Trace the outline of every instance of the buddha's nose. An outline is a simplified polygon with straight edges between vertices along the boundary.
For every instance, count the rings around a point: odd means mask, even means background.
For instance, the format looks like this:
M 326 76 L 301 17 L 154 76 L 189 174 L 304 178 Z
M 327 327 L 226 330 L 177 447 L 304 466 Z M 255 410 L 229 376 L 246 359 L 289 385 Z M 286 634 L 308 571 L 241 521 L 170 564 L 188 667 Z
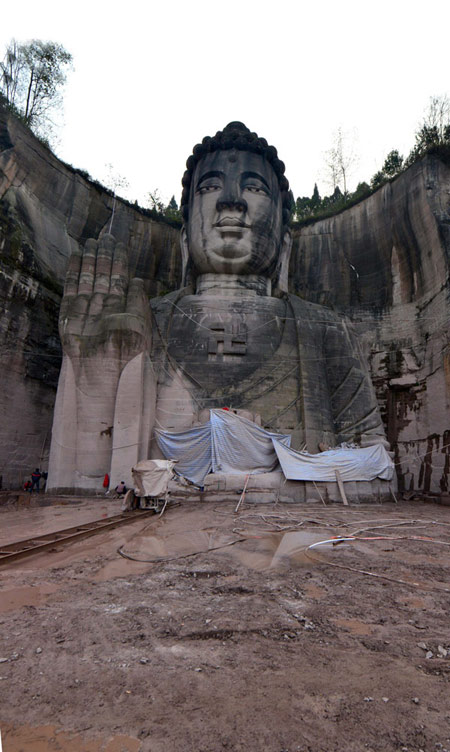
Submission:
M 242 198 L 240 187 L 234 183 L 235 182 L 225 185 L 223 190 L 219 196 L 216 205 L 217 211 L 222 211 L 225 209 L 233 209 L 243 213 L 247 211 L 248 207 L 247 203 L 243 197 Z

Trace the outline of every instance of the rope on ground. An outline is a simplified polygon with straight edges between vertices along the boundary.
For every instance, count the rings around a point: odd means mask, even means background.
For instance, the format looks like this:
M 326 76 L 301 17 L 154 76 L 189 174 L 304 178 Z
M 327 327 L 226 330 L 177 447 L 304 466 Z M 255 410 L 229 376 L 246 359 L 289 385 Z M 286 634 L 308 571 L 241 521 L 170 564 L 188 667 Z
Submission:
M 239 538 L 235 540 L 219 546 L 213 547 L 206 549 L 200 550 L 182 555 L 178 555 L 173 557 L 161 557 L 150 559 L 143 559 L 137 558 L 125 553 L 122 549 L 124 547 L 118 547 L 117 552 L 124 558 L 134 561 L 145 563 L 156 563 L 172 561 L 195 556 L 199 555 L 203 553 L 207 553 L 228 547 L 236 544 L 237 543 L 246 541 L 249 538 Z
M 361 532 L 366 532 L 370 530 L 382 529 L 390 527 L 399 527 L 403 525 L 414 525 L 424 527 L 431 524 L 441 525 L 449 525 L 450 523 L 443 522 L 439 522 L 432 520 L 424 520 L 416 519 L 418 520 L 413 520 L 397 522 L 392 522 L 388 524 L 381 525 L 377 525 L 360 528 L 353 532 L 349 535 L 355 536 Z
M 399 584 L 431 591 L 450 593 L 450 589 L 442 587 L 438 587 L 417 582 L 410 582 L 397 578 L 395 578 L 369 571 L 330 561 L 312 556 L 310 552 L 311 548 L 328 543 L 332 543 L 336 545 L 339 541 L 343 542 L 347 541 L 351 542 L 355 538 L 342 538 L 340 539 L 331 539 L 314 543 L 307 547 L 304 551 L 305 556 L 316 564 L 323 564 L 372 577 L 385 580 Z M 432 541 L 434 542 L 443 543 L 440 541 Z M 362 540 L 371 540 L 362 538 Z M 443 545 L 450 545 L 446 543 Z

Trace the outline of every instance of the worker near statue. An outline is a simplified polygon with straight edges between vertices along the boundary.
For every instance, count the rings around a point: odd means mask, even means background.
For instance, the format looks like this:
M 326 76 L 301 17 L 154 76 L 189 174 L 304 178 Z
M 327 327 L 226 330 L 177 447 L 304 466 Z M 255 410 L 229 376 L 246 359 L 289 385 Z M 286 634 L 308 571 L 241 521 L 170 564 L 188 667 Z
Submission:
M 291 434 L 294 449 L 305 445 L 314 454 L 320 445 L 335 446 L 344 441 L 366 445 L 386 441 L 366 362 L 350 323 L 329 309 L 305 301 L 287 291 L 292 236 L 289 227 L 293 197 L 275 148 L 237 121 L 195 147 L 183 176 L 181 250 L 183 258 L 183 282 L 179 291 L 148 301 L 142 279 L 128 280 L 127 250 L 108 235 L 89 242 L 70 259 L 60 317 L 60 331 L 64 354 L 55 411 L 48 487 L 100 489 L 106 467 L 110 468 L 111 484 L 129 475 L 130 468 L 141 459 L 160 456 L 154 440 L 154 429 L 180 431 L 204 421 L 210 407 L 231 406 L 270 430 Z

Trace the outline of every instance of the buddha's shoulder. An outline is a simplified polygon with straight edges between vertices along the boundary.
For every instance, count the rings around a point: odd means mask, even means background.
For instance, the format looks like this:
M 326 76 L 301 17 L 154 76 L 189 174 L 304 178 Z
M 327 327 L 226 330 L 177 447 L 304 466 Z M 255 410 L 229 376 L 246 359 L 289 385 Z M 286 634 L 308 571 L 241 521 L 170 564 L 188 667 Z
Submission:
M 186 288 L 181 288 L 169 293 L 155 297 L 150 299 L 150 305 L 154 311 L 160 310 L 164 310 L 167 306 L 175 303 L 183 297 L 192 293 L 192 287 L 184 287 Z
M 289 294 L 288 298 L 296 317 L 313 322 L 322 323 L 335 323 L 343 320 L 343 317 L 338 315 L 335 311 L 322 305 L 307 301 L 293 294 Z
M 178 307 L 185 296 L 192 294 L 192 287 L 186 287 L 170 293 L 150 299 L 150 305 L 153 313 L 157 320 L 164 319 L 174 311 Z

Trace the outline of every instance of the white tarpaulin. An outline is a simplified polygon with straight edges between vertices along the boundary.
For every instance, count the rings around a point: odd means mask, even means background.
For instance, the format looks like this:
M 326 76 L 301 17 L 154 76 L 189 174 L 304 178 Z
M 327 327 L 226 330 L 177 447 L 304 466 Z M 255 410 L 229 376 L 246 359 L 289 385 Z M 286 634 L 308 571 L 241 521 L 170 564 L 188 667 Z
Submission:
M 155 430 L 157 443 L 166 458 L 177 460 L 176 472 L 196 484 L 202 486 L 206 475 L 211 472 L 222 472 L 232 474 L 251 474 L 269 472 L 279 464 L 274 448 L 272 438 L 276 439 L 280 442 L 290 444 L 290 435 L 268 432 L 254 423 L 229 411 L 213 408 L 210 412 L 210 419 L 207 423 L 182 432 L 172 433 Z
M 155 430 L 157 443 L 166 458 L 176 460 L 176 472 L 201 487 L 206 476 L 209 472 L 219 472 L 233 474 L 252 474 L 270 472 L 278 466 L 278 460 L 287 479 L 298 480 L 336 481 L 335 470 L 339 470 L 343 481 L 368 481 L 378 477 L 389 480 L 393 477 L 393 463 L 383 446 L 377 445 L 362 449 L 336 449 L 317 454 L 310 454 L 290 449 L 290 435 L 269 432 L 252 422 L 229 411 L 212 408 L 209 421 L 203 425 L 175 433 Z
M 311 454 L 304 452 L 298 452 L 275 440 L 273 443 L 282 469 L 286 479 L 291 480 L 326 481 L 336 481 L 335 470 L 339 471 L 342 481 L 370 481 L 378 477 L 385 480 L 391 480 L 394 472 L 394 465 L 385 448 L 379 444 L 363 448 L 332 449 L 319 454 Z
M 160 497 L 165 495 L 170 481 L 174 475 L 173 470 L 175 462 L 171 460 L 163 460 L 158 459 L 154 460 L 144 460 L 137 463 L 132 469 L 132 474 L 135 487 L 135 495 L 141 497 L 149 496 L 156 497 Z

